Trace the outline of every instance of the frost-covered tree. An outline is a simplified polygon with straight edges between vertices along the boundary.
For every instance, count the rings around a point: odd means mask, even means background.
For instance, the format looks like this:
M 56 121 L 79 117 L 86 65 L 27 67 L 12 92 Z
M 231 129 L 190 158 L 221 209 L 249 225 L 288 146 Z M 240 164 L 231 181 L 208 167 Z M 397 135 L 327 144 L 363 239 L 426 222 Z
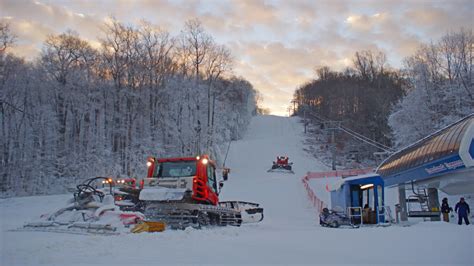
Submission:
M 474 112 L 474 79 L 473 72 L 474 52 L 472 48 L 474 44 L 474 37 L 471 31 L 461 29 L 460 31 L 446 34 L 438 42 L 421 46 L 415 55 L 406 59 L 406 71 L 409 83 L 408 93 L 395 108 L 389 118 L 389 124 L 395 136 L 395 142 L 397 146 L 404 146 L 425 136 L 469 114 Z
M 71 148 L 65 139 L 70 136 L 72 144 L 79 141 L 81 130 L 78 124 L 79 116 L 83 116 L 87 110 L 83 109 L 78 102 L 87 100 L 87 96 L 82 93 L 86 90 L 90 66 L 95 59 L 95 52 L 86 41 L 80 39 L 76 33 L 70 31 L 63 34 L 55 35 L 51 35 L 46 39 L 40 61 L 45 74 L 49 77 L 48 82 L 52 91 L 52 98 L 57 126 L 55 127 L 58 131 L 56 152 L 57 156 L 56 165 L 56 176 L 63 176 L 67 170 L 67 163 L 70 158 L 66 158 L 67 154 L 67 149 Z M 75 134 L 68 134 L 67 128 L 76 127 L 71 131 Z
M 0 175 L 0 196 L 65 192 L 65 188 L 83 179 L 94 176 L 144 176 L 146 168 L 145 163 L 147 156 L 194 156 L 201 152 L 207 152 L 219 162 L 222 155 L 222 147 L 226 147 L 229 141 L 240 138 L 255 111 L 255 91 L 247 81 L 231 77 L 231 50 L 214 42 L 197 21 L 187 24 L 184 31 L 189 38 L 188 46 L 179 46 L 179 40 L 183 41 L 183 33 L 173 38 L 166 30 L 146 22 L 127 25 L 113 19 L 103 26 L 100 49 L 95 49 L 74 32 L 52 35 L 46 38 L 41 56 L 32 63 L 2 51 L 0 59 L 0 127 L 1 162 Z M 189 60 L 184 63 L 189 69 L 183 70 L 183 57 Z M 192 41 L 194 36 L 199 40 L 196 47 Z M 182 47 L 189 49 L 183 54 Z

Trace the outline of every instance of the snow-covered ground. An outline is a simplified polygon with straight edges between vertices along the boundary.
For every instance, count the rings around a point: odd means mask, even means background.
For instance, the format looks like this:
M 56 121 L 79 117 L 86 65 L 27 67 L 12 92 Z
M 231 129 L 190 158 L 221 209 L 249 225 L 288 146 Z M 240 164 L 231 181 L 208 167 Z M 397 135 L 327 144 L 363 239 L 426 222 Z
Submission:
M 307 171 L 322 171 L 327 169 L 313 158 L 304 153 L 302 145 L 302 126 L 297 119 L 271 116 L 258 116 L 253 119 L 245 138 L 232 144 L 226 165 L 232 169 L 221 195 L 221 200 L 242 200 L 260 203 L 264 207 L 265 219 L 258 224 L 198 230 L 170 231 L 159 233 L 127 234 L 118 236 L 91 236 L 36 232 L 12 232 L 8 230 L 20 227 L 24 223 L 63 205 L 69 195 L 46 196 L 4 199 L 0 200 L 0 265 L 68 265 L 75 264 L 134 265 L 148 264 L 153 265 L 247 264 L 251 265 L 270 264 L 293 265 L 301 264 L 316 265 L 340 264 L 375 265 L 474 265 L 474 226 L 461 226 L 439 222 L 426 222 L 407 227 L 394 226 L 382 228 L 338 229 L 323 228 L 319 226 L 313 208 L 307 199 L 301 178 Z M 294 164 L 295 175 L 266 172 L 277 155 L 287 155 Z M 316 193 L 323 193 L 324 189 L 316 187 Z

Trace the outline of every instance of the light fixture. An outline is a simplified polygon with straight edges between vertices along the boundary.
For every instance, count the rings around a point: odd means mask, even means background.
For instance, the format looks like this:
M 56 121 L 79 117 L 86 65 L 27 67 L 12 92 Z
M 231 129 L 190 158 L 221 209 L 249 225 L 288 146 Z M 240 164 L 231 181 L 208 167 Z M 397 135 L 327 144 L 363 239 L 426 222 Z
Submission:
M 205 157 L 202 161 L 203 164 L 206 165 L 207 165 L 208 161 L 207 157 L 206 159 Z
M 369 188 L 371 188 L 375 185 L 371 184 L 367 184 L 360 187 L 361 190 Z
M 147 163 L 147 167 L 149 167 L 153 164 L 152 163 L 151 161 L 147 161 L 146 165 Z

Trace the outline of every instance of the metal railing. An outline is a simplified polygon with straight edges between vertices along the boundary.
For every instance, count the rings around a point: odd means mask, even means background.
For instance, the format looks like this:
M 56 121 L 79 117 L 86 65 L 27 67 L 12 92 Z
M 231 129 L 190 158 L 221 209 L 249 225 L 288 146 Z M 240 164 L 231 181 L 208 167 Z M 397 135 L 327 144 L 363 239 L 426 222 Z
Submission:
M 387 206 L 381 205 L 383 206 L 378 206 L 377 210 L 376 208 L 377 223 L 385 223 L 386 219 L 386 215 L 390 210 L 391 209 Z M 391 216 L 391 214 L 388 215 Z
M 349 218 L 351 221 L 351 223 L 355 224 L 356 219 L 360 219 L 360 224 L 363 225 L 363 216 L 362 207 L 348 207 L 347 210 L 347 214 Z

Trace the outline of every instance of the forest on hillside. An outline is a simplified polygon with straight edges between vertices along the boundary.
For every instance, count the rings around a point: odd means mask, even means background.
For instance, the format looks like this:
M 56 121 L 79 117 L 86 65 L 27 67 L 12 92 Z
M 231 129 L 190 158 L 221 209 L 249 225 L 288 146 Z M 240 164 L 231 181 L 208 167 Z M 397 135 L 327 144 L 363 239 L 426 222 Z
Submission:
M 339 129 L 336 133 L 335 142 L 337 157 L 352 156 L 354 152 L 365 158 L 377 159 L 372 154 L 392 151 L 403 147 L 474 112 L 474 37 L 472 31 L 461 29 L 455 32 L 446 33 L 441 39 L 420 46 L 415 54 L 404 59 L 404 66 L 400 69 L 391 68 L 384 53 L 379 51 L 364 51 L 356 52 L 352 61 L 354 66 L 341 71 L 335 71 L 326 66 L 318 67 L 315 71 L 316 78 L 300 86 L 294 93 L 293 101 L 296 107 L 295 114 L 312 120 L 313 128 L 313 144 L 320 144 L 320 148 L 312 151 L 316 154 L 328 150 L 327 145 L 333 141 L 331 133 L 324 131 L 324 127 L 331 123 L 360 134 L 362 138 L 356 139 Z M 344 159 L 338 163 L 345 168 Z M 319 136 L 326 133 L 325 139 Z M 374 161 L 371 166 L 377 166 Z
M 94 48 L 73 31 L 49 36 L 44 42 L 41 54 L 31 62 L 13 55 L 9 50 L 15 43 L 15 34 L 7 23 L 0 23 L 0 121 L 0 195 L 5 196 L 64 192 L 65 188 L 86 178 L 96 176 L 140 176 L 145 173 L 147 156 L 193 156 L 203 153 L 210 153 L 212 157 L 221 160 L 229 141 L 240 138 L 256 109 L 257 94 L 249 82 L 232 74 L 232 54 L 228 47 L 217 43 L 206 31 L 199 20 L 188 20 L 181 32 L 173 35 L 161 27 L 143 21 L 139 25 L 127 24 L 112 19 L 104 25 L 99 48 Z

